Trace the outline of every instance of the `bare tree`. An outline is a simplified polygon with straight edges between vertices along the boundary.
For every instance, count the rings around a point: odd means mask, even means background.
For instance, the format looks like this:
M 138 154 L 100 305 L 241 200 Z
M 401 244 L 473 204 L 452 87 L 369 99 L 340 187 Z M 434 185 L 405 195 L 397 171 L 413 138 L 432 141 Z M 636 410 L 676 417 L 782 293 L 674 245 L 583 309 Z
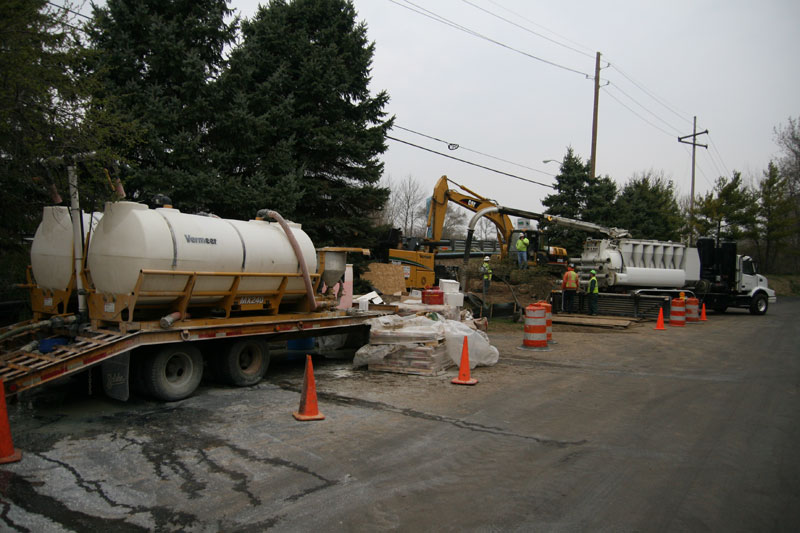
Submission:
M 421 185 L 412 175 L 408 175 L 403 181 L 395 181 L 390 175 L 384 178 L 383 185 L 390 189 L 390 196 L 383 210 L 383 220 L 387 223 L 400 228 L 405 236 L 421 236 L 416 234 L 424 231 L 427 214 L 424 201 L 427 196 Z
M 442 238 L 451 239 L 463 238 L 466 236 L 467 214 L 463 208 L 459 208 L 451 204 L 448 204 L 442 231 Z
M 800 118 L 789 117 L 786 125 L 777 126 L 774 130 L 775 140 L 781 151 L 781 155 L 778 159 L 778 166 L 781 176 L 787 180 L 788 192 L 793 204 L 794 234 L 788 238 L 789 246 L 786 252 L 788 265 L 793 272 L 800 271 Z
M 483 218 L 477 223 L 475 234 L 479 240 L 493 240 L 497 238 L 497 228 L 489 219 Z

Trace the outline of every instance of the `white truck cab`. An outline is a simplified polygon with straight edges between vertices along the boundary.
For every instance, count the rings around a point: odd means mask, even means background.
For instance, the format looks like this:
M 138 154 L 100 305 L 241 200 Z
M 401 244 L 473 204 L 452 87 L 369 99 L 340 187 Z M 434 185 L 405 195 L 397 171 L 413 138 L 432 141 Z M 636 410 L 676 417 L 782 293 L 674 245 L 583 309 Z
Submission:
M 777 301 L 775 291 L 769 288 L 767 279 L 763 276 L 757 273 L 756 265 L 750 256 L 737 256 L 737 291 L 740 296 L 746 296 L 750 301 L 750 311 L 754 314 L 762 314 L 766 313 L 769 303 L 774 303 Z

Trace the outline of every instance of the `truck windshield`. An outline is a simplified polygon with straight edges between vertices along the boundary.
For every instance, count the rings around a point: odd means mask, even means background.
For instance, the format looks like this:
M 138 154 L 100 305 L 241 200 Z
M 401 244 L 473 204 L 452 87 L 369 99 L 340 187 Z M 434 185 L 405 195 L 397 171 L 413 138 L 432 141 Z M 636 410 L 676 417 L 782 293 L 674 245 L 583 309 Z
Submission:
M 748 258 L 743 260 L 742 265 L 742 273 L 746 275 L 755 275 L 756 273 L 755 267 L 752 261 Z

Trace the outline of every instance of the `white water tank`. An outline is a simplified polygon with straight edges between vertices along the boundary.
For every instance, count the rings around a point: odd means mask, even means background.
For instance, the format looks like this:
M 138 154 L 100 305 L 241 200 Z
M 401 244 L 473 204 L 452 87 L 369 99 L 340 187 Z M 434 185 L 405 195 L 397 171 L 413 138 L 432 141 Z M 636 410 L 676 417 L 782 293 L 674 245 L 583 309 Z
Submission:
M 73 226 L 68 206 L 45 206 L 43 210 L 42 220 L 36 231 L 31 248 L 31 264 L 33 276 L 38 286 L 51 290 L 67 290 L 74 269 Z M 96 225 L 103 214 L 99 213 L 82 213 L 84 233 L 88 233 L 91 227 Z
M 300 273 L 299 263 L 287 237 L 279 224 L 261 220 L 241 221 L 181 213 L 178 209 L 166 208 L 150 209 L 145 205 L 132 202 L 106 203 L 103 219 L 97 226 L 88 254 L 88 265 L 94 285 L 98 292 L 106 294 L 131 294 L 134 290 L 141 270 L 242 273 Z M 147 291 L 182 291 L 189 277 L 181 275 L 151 276 L 140 289 Z M 315 273 L 317 264 L 314 245 L 299 224 L 288 223 L 301 248 L 309 273 Z M 279 277 L 242 278 L 239 290 L 276 291 L 283 279 Z M 233 282 L 233 276 L 199 277 L 194 292 L 227 290 Z M 287 290 L 304 290 L 305 286 L 301 277 L 289 279 Z M 141 303 L 164 303 L 173 301 L 175 297 L 156 297 L 139 298 Z M 191 299 L 195 303 L 214 301 L 222 297 L 198 297 Z M 303 297 L 303 295 L 286 296 L 284 300 L 296 300 Z

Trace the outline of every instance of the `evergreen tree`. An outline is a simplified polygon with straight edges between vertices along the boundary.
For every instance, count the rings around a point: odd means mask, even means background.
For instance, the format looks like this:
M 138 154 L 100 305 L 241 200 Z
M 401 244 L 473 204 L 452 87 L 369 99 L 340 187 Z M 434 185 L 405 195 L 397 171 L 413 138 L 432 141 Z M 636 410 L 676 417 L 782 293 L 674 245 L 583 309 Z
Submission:
M 734 171 L 732 179 L 728 180 L 725 176 L 718 178 L 713 190 L 709 192 L 696 203 L 695 210 L 696 225 L 700 229 L 701 235 L 711 235 L 721 240 L 728 240 L 737 241 L 746 237 L 754 237 L 752 230 L 755 225 L 756 216 L 755 203 L 752 193 L 743 186 L 740 172 Z
M 634 238 L 678 241 L 680 237 L 680 231 L 682 219 L 675 195 L 673 182 L 662 175 L 654 175 L 651 171 L 638 175 L 634 175 L 623 188 L 615 203 L 616 224 L 620 227 L 627 229 Z
M 81 43 L 80 23 L 68 9 L 42 0 L 8 0 L 0 3 L 0 141 L 0 178 L 3 188 L 0 204 L 0 277 L 5 285 L 23 282 L 25 266 L 29 263 L 28 249 L 23 242 L 23 235 L 32 235 L 40 221 L 43 206 L 58 202 L 58 195 L 68 201 L 65 166 L 78 154 L 94 153 L 93 159 L 103 164 L 117 155 L 108 148 L 107 140 L 112 130 L 121 140 L 129 140 L 132 131 L 129 125 L 105 110 L 91 96 L 93 80 L 85 75 L 86 52 Z M 80 177 L 82 199 L 101 194 L 111 196 L 105 178 L 97 163 L 86 163 Z M 93 178 L 102 178 L 102 182 L 94 183 Z
M 91 44 L 94 50 L 90 67 L 98 82 L 94 96 L 106 100 L 108 106 L 141 128 L 142 139 L 134 148 L 120 147 L 131 168 L 125 187 L 140 200 L 148 200 L 154 193 L 168 194 L 178 208 L 190 212 L 208 207 L 219 191 L 207 136 L 215 114 L 213 107 L 214 80 L 224 66 L 223 50 L 234 38 L 236 21 L 228 25 L 224 19 L 232 14 L 225 0 L 108 0 L 104 7 L 95 6 L 93 21 L 89 29 Z
M 562 162 L 559 174 L 556 178 L 555 193 L 547 196 L 542 202 L 548 214 L 590 222 L 602 225 L 616 225 L 613 211 L 617 188 L 613 180 L 609 176 L 591 179 L 590 174 L 590 164 L 582 162 L 570 146 Z M 581 230 L 572 229 L 550 224 L 546 229 L 550 245 L 565 247 L 571 256 L 579 255 L 583 247 L 583 243 L 590 234 Z
M 770 162 L 768 168 L 754 193 L 757 200 L 757 218 L 755 230 L 756 236 L 755 242 L 761 269 L 764 273 L 777 272 L 779 253 L 783 251 L 785 255 L 791 254 L 794 250 L 785 246 L 793 235 L 796 223 L 794 215 L 794 202 L 790 194 L 789 180 L 786 176 L 782 176 L 778 168 L 774 163 Z M 786 264 L 791 264 L 793 258 L 787 257 Z
M 606 226 L 619 226 L 618 215 L 615 205 L 615 201 L 618 194 L 617 184 L 608 176 L 592 178 L 587 181 L 586 198 L 585 206 L 581 215 L 582 219 L 587 221 Z
M 365 24 L 356 22 L 356 13 L 351 2 L 344 0 L 275 0 L 260 8 L 253 19 L 242 24 L 243 41 L 231 54 L 230 67 L 220 81 L 224 109 L 213 132 L 226 192 L 218 198 L 219 211 L 226 212 L 236 203 L 250 210 L 268 206 L 301 223 L 317 244 L 371 245 L 376 229 L 368 218 L 386 203 L 389 191 L 379 185 L 383 165 L 377 157 L 386 150 L 385 135 L 393 120 L 386 120 L 383 109 L 389 98 L 385 91 L 371 97 L 368 84 L 374 45 L 367 40 Z

